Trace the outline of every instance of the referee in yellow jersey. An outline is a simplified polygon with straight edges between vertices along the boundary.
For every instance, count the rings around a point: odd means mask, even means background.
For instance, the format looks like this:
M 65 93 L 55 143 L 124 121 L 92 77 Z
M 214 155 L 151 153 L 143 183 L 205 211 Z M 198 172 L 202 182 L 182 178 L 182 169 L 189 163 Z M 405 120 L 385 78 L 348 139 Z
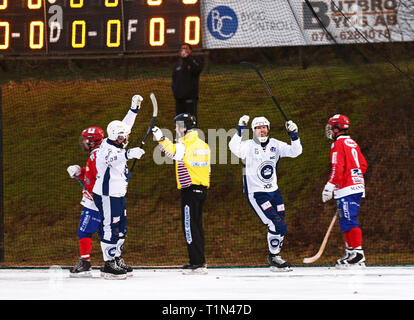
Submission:
M 177 137 L 175 144 L 165 137 L 162 132 L 157 126 L 152 129 L 155 140 L 157 140 L 162 151 L 169 157 L 175 160 L 175 169 L 176 173 L 177 187 L 181 192 L 181 206 L 182 226 L 187 245 L 189 259 L 189 263 L 183 266 L 183 273 L 187 274 L 196 273 L 207 274 L 207 268 L 204 250 L 204 232 L 202 222 L 202 211 L 206 196 L 207 190 L 210 186 L 211 156 L 211 151 L 207 143 L 200 139 L 196 129 L 197 125 L 195 116 L 187 113 L 183 113 L 176 116 L 174 119 L 176 126 L 175 130 Z

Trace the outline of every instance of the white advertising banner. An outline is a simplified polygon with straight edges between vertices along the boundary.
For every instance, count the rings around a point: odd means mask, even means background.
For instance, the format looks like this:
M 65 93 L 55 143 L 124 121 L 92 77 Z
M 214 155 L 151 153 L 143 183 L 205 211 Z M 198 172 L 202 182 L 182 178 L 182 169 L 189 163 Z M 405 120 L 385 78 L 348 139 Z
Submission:
M 291 46 L 343 43 L 387 42 L 394 41 L 414 41 L 414 0 L 315 0 L 311 1 L 297 0 L 205 0 L 200 3 L 203 20 L 203 46 L 208 49 L 219 48 Z
M 301 29 L 296 21 L 291 7 L 289 1 L 285 0 L 205 0 L 201 2 L 201 12 L 203 19 L 203 30 L 204 48 L 226 48 L 249 47 L 286 46 L 305 45 Z

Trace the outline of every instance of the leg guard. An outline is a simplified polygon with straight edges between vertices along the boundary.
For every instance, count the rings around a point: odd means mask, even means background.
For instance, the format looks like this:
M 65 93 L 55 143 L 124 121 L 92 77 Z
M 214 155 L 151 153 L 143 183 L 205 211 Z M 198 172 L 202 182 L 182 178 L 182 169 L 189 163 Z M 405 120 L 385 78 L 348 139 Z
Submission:
M 115 259 L 116 251 L 116 244 L 103 242 L 101 240 L 101 247 L 103 255 L 103 260 L 106 261 L 110 261 Z
M 88 237 L 84 237 L 79 240 L 80 254 L 81 258 L 84 259 L 90 259 L 90 255 L 92 250 L 92 238 Z
M 123 247 L 125 240 L 125 238 L 120 238 L 117 243 L 116 248 L 115 258 L 116 257 L 120 257 L 122 253 Z
M 279 254 L 283 245 L 284 236 L 280 235 L 281 234 L 276 234 L 270 231 L 268 231 L 267 237 L 269 252 L 272 254 Z
M 360 228 L 359 227 L 355 227 L 353 228 L 347 232 L 345 232 L 346 238 L 348 239 L 347 241 L 347 245 L 352 248 L 362 247 L 362 232 Z

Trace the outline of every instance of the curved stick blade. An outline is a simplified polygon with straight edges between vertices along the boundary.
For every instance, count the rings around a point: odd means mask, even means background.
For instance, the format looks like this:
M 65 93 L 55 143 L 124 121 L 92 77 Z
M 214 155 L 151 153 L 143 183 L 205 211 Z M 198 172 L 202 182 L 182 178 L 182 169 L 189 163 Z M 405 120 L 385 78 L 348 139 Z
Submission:
M 151 92 L 150 96 L 151 102 L 152 100 L 153 108 L 153 117 L 156 117 L 158 112 L 158 106 L 156 98 L 153 92 L 152 94 Z
M 306 258 L 303 259 L 303 262 L 307 264 L 312 263 L 319 259 L 324 251 L 329 237 L 336 220 L 337 219 L 338 211 L 336 211 L 334 216 L 329 226 L 324 238 L 319 250 L 317 253 L 317 254 L 312 257 Z

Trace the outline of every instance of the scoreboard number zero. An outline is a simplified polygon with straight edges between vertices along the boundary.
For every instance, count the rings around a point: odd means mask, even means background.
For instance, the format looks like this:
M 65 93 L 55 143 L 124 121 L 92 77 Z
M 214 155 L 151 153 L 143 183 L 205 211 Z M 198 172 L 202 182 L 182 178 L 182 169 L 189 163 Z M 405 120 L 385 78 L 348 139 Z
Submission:
M 200 8 L 199 0 L 78 0 L 0 0 L 0 55 L 62 54 L 103 53 L 122 53 L 145 51 L 160 51 L 177 50 L 182 43 L 188 43 L 195 47 L 201 48 L 201 31 Z

